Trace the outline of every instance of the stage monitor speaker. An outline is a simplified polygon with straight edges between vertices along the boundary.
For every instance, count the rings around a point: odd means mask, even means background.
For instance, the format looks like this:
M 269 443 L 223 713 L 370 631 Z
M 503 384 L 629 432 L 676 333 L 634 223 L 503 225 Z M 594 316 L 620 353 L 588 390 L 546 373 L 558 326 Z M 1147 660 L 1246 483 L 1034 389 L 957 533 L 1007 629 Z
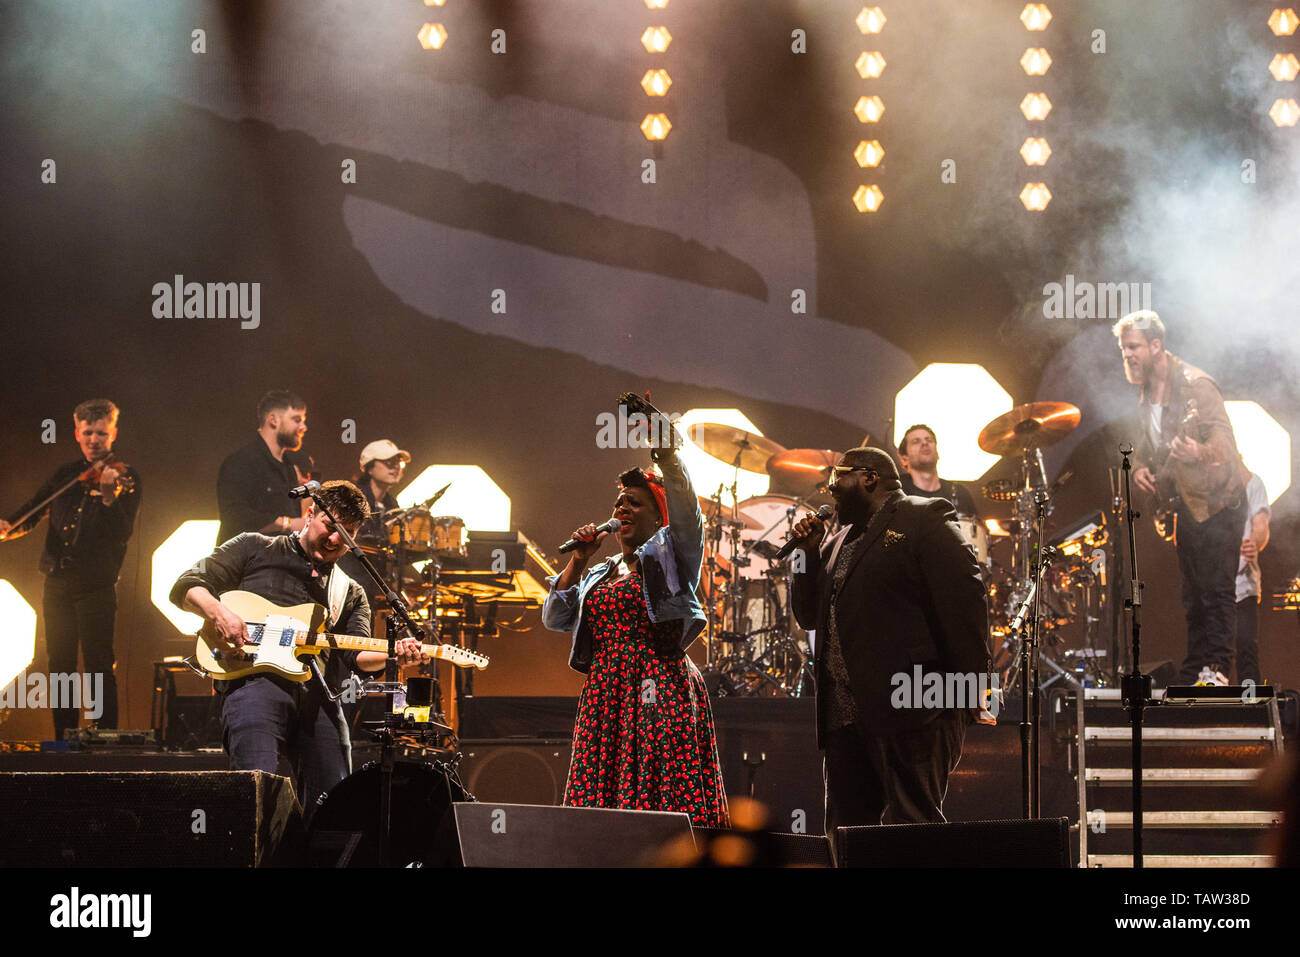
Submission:
M 468 867 L 633 867 L 648 864 L 671 841 L 691 841 L 690 818 L 684 813 L 475 802 L 454 804 L 456 824 L 464 864 Z
M 460 749 L 462 756 L 459 773 L 467 791 L 480 801 L 510 802 L 519 804 L 558 805 L 562 802 L 571 756 L 571 739 L 500 739 L 460 740 Z
M 995 820 L 974 822 L 841 827 L 835 832 L 835 855 L 839 867 L 936 868 L 983 868 L 987 867 L 1068 868 L 1070 864 L 1068 819 L 1061 817 L 1030 820 Z
M 17 772 L 0 774 L 0 806 L 10 810 L 0 817 L 0 867 L 42 866 L 185 867 L 255 867 L 281 862 L 275 855 L 287 834 L 301 834 L 301 821 L 289 779 L 259 771 L 197 771 L 191 772 Z

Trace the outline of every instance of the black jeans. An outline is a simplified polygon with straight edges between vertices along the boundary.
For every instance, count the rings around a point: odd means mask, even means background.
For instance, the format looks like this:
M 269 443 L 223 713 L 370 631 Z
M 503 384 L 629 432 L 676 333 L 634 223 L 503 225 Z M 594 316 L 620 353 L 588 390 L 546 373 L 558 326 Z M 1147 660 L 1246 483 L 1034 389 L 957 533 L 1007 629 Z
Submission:
M 118 724 L 118 704 L 114 670 L 113 638 L 117 603 L 114 584 L 86 586 L 72 579 L 51 576 L 46 579 L 43 598 L 47 648 L 50 674 L 77 674 L 79 648 L 86 672 L 92 676 L 91 688 L 95 688 L 99 680 L 93 676 L 102 675 L 102 701 L 82 701 L 80 711 L 92 713 L 102 707 L 102 712 L 96 722 L 102 728 L 116 728 Z M 73 707 L 52 708 L 55 739 L 62 740 L 64 731 L 78 726 L 80 709 Z
M 350 774 L 350 739 L 336 704 L 328 700 L 315 677 L 302 684 L 264 675 L 232 682 L 223 695 L 222 712 L 223 736 L 231 770 L 260 770 L 290 777 L 303 806 L 305 824 L 310 820 L 319 798 Z
M 1234 507 L 1225 508 L 1202 523 L 1197 523 L 1183 507 L 1179 507 L 1177 523 L 1177 551 L 1182 580 L 1182 597 L 1187 627 L 1187 655 L 1178 678 L 1183 684 L 1194 683 L 1202 668 L 1208 665 L 1226 674 L 1233 657 L 1233 647 L 1236 628 L 1236 579 L 1246 508 L 1244 499 Z
M 1260 684 L 1260 673 L 1258 643 L 1259 615 L 1260 604 L 1257 600 L 1257 596 L 1251 595 L 1236 604 L 1236 660 L 1237 682 L 1242 683 L 1248 679 Z
M 826 790 L 826 833 L 832 836 L 836 827 L 881 824 L 890 810 L 890 823 L 945 822 L 942 807 L 949 777 L 960 759 L 968 717 L 965 712 L 946 712 L 918 729 L 880 735 L 868 733 L 855 724 L 825 735 L 824 775 Z

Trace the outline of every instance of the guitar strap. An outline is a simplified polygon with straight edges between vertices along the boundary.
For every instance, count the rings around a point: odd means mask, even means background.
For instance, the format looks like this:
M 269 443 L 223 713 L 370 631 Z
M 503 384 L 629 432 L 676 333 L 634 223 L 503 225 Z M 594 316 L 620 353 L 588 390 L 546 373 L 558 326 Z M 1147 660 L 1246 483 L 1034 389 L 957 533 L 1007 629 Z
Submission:
M 351 580 L 336 564 L 331 569 L 327 584 L 328 620 L 327 630 L 332 632 L 336 630 L 348 593 Z

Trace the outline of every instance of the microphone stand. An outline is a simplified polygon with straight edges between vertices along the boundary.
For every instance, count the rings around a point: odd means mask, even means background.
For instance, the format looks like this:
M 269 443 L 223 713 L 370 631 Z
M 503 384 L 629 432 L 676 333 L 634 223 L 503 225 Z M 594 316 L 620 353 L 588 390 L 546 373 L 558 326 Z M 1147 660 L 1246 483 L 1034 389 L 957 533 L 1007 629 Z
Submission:
M 425 632 L 411 617 L 403 599 L 383 578 L 350 534 L 325 503 L 313 496 L 313 505 L 331 519 L 340 537 L 384 594 L 392 613 L 386 621 L 387 657 L 383 683 L 366 682 L 362 689 L 371 692 L 382 691 L 386 700 L 385 714 L 381 727 L 372 731 L 381 742 L 379 832 L 379 867 L 390 867 L 391 810 L 392 782 L 395 759 L 394 730 L 405 718 L 394 714 L 395 693 L 405 688 L 398 680 L 398 666 L 395 648 L 399 631 L 405 631 L 407 636 L 425 643 Z
M 1128 525 L 1128 543 L 1130 578 L 1130 593 L 1124 604 L 1132 613 L 1131 624 L 1132 646 L 1129 672 L 1124 675 L 1121 683 L 1123 704 L 1129 710 L 1131 725 L 1133 868 L 1143 869 L 1143 811 L 1142 722 L 1144 708 L 1151 703 L 1152 678 L 1140 671 L 1141 593 L 1144 586 L 1138 575 L 1134 522 L 1140 515 L 1132 510 L 1131 489 L 1131 466 L 1132 444 L 1124 443 L 1118 448 L 1122 456 L 1124 515 Z

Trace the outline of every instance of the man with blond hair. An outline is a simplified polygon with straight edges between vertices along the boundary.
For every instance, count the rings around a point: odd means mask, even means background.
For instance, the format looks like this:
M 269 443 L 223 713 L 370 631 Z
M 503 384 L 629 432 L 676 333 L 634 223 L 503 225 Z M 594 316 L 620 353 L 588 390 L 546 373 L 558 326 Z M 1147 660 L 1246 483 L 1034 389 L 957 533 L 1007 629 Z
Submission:
M 1182 581 L 1182 598 L 1187 626 L 1187 655 L 1179 674 L 1180 683 L 1226 684 L 1232 659 L 1235 630 L 1236 574 L 1246 507 L 1244 490 L 1249 474 L 1242 461 L 1219 388 L 1208 374 L 1165 350 L 1165 326 L 1155 311 L 1141 310 L 1122 317 L 1112 328 L 1121 349 L 1127 381 L 1140 387 L 1139 426 L 1133 481 L 1140 489 L 1175 509 L 1176 544 Z
M 76 674 L 79 650 L 86 674 L 102 677 L 102 701 L 92 702 L 88 711 L 99 711 L 98 726 L 117 728 L 118 702 L 114 671 L 114 635 L 117 604 L 116 585 L 143 492 L 137 472 L 119 461 L 107 464 L 117 435 L 119 409 L 108 399 L 90 399 L 74 409 L 75 437 L 81 454 L 58 469 L 8 520 L 0 520 L 0 538 L 15 538 L 34 529 L 47 514 L 50 519 L 39 567 L 46 576 L 43 600 L 46 644 L 51 675 Z M 55 740 L 63 740 L 64 732 L 78 726 L 78 709 L 63 706 L 52 709 Z M 81 474 L 84 479 L 53 495 Z M 93 679 L 92 687 L 100 687 L 100 679 Z M 100 462 L 104 467 L 91 471 Z

